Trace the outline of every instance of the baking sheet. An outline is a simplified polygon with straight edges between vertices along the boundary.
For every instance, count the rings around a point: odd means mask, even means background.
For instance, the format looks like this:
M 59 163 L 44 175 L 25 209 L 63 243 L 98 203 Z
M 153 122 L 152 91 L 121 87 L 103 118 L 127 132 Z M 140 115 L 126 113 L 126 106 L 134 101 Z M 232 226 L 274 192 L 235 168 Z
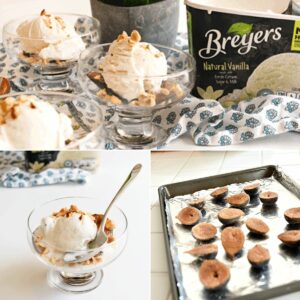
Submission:
M 275 207 L 263 208 L 258 198 L 253 198 L 245 210 L 246 215 L 244 220 L 251 216 L 262 218 L 271 227 L 267 238 L 259 238 L 249 234 L 245 224 L 240 224 L 246 238 L 243 251 L 234 261 L 228 259 L 221 244 L 220 235 L 223 225 L 217 220 L 217 214 L 220 210 L 228 205 L 215 203 L 209 194 L 219 186 L 194 192 L 196 181 L 177 184 L 183 186 L 186 193 L 189 184 L 193 193 L 165 199 L 165 210 L 167 230 L 169 238 L 168 244 L 172 262 L 175 282 L 179 299 L 213 299 L 236 298 L 247 298 L 254 293 L 258 293 L 256 299 L 263 299 L 271 296 L 266 291 L 274 290 L 278 295 L 284 293 L 288 290 L 300 289 L 300 284 L 295 285 L 296 281 L 300 279 L 300 251 L 296 249 L 290 249 L 282 245 L 276 236 L 285 230 L 299 228 L 288 226 L 283 216 L 284 211 L 289 208 L 299 206 L 299 190 L 296 184 L 285 175 L 274 167 L 267 167 L 249 170 L 244 170 L 245 174 L 253 174 L 244 177 L 252 179 L 246 182 L 241 182 L 238 173 L 230 178 L 233 183 L 228 185 L 230 195 L 241 191 L 245 184 L 260 181 L 262 191 L 271 190 L 279 193 L 279 199 Z M 180 225 L 175 217 L 182 208 L 186 206 L 187 201 L 203 196 L 207 201 L 201 222 L 205 221 L 214 224 L 218 229 L 217 237 L 215 241 L 219 249 L 217 259 L 223 262 L 230 268 L 231 278 L 226 289 L 215 292 L 207 292 L 203 287 L 198 278 L 199 261 L 184 252 L 192 248 L 198 244 L 191 234 L 189 229 Z M 269 267 L 260 271 L 252 268 L 246 257 L 248 249 L 252 248 L 255 244 L 260 244 L 269 249 L 271 256 Z M 211 177 L 208 186 L 212 186 L 211 182 L 219 182 Z M 254 172 L 258 173 L 259 180 L 254 180 Z M 165 188 L 165 193 L 172 189 Z M 283 285 L 287 286 L 280 290 Z M 290 283 L 294 283 L 293 288 Z

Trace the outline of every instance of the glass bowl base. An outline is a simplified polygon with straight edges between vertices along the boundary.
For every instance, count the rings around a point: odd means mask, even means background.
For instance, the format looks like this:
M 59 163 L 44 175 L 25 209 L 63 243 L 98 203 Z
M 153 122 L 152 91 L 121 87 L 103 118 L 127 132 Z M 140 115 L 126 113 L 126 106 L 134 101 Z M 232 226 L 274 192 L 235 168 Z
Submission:
M 111 124 L 106 127 L 107 137 L 112 143 L 120 149 L 124 150 L 129 149 L 151 149 L 155 147 L 160 146 L 166 141 L 168 137 L 167 133 L 164 129 L 159 126 L 152 124 L 151 135 L 135 134 L 137 135 L 121 135 L 117 130 L 115 124 Z
M 77 294 L 84 293 L 91 291 L 97 288 L 101 284 L 104 275 L 102 270 L 98 270 L 94 272 L 82 274 L 75 274 L 60 272 L 53 270 L 49 270 L 47 275 L 48 283 L 51 287 L 54 287 L 64 292 Z

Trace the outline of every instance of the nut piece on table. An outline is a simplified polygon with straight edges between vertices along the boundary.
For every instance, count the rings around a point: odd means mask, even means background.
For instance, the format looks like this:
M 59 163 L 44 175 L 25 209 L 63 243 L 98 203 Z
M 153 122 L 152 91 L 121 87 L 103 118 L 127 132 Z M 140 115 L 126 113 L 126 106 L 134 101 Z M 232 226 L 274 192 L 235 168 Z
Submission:
M 268 264 L 270 260 L 270 255 L 269 250 L 260 245 L 256 245 L 248 251 L 247 258 L 250 263 L 253 267 L 262 267 Z
M 237 227 L 227 227 L 222 231 L 221 236 L 221 241 L 225 251 L 232 260 L 235 256 L 237 254 L 241 251 L 244 245 L 245 239 L 244 235 L 241 229 Z
M 8 79 L 4 77 L 0 77 L 0 95 L 8 94 L 10 91 L 10 83 Z
M 217 230 L 215 226 L 206 222 L 195 225 L 192 229 L 192 234 L 194 238 L 200 241 L 208 241 L 214 238 L 217 232 Z
M 194 225 L 199 222 L 201 218 L 201 214 L 199 210 L 195 208 L 191 207 L 186 207 L 181 210 L 176 217 L 181 223 L 183 225 Z
M 269 232 L 269 228 L 267 224 L 263 221 L 260 219 L 256 218 L 252 217 L 254 218 L 249 218 L 245 223 L 250 232 L 257 234 L 264 235 Z
M 220 262 L 217 260 L 205 260 L 201 265 L 200 269 L 199 270 L 199 278 L 202 283 L 206 289 L 210 290 L 214 290 L 219 289 L 225 286 L 228 282 L 230 278 L 230 271 L 228 267 L 224 264 Z
M 218 218 L 221 223 L 225 225 L 230 225 L 238 222 L 245 214 L 242 210 L 235 208 L 223 208 L 218 214 Z

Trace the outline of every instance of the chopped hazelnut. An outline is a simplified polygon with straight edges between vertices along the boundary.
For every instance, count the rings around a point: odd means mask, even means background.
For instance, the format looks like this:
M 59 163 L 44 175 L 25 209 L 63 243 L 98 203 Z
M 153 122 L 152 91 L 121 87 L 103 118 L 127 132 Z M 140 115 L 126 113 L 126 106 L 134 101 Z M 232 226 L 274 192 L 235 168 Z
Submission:
M 134 30 L 133 30 L 130 37 L 130 40 L 134 42 L 139 42 L 141 39 L 141 37 L 138 31 Z

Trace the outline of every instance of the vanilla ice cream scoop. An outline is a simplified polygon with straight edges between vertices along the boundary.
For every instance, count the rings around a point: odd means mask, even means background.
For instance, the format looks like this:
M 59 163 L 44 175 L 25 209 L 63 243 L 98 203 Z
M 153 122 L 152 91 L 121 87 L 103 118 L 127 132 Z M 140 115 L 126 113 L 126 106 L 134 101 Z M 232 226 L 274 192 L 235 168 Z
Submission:
M 300 54 L 296 53 L 284 53 L 282 54 L 275 55 L 269 58 L 264 61 L 257 67 L 249 78 L 247 83 L 246 90 L 249 95 L 255 96 L 262 90 L 269 89 L 274 92 L 283 91 L 291 91 L 296 88 L 300 88 Z
M 121 97 L 129 101 L 137 98 L 147 92 L 158 92 L 161 86 L 162 80 L 159 76 L 163 76 L 167 74 L 167 61 L 165 55 L 156 48 L 150 44 L 145 42 L 140 42 L 141 38 L 137 31 L 133 31 L 130 37 L 124 32 L 112 43 L 106 56 L 101 59 L 100 66 L 101 73 L 108 88 L 112 90 Z M 150 78 L 156 76 L 159 78 Z
M 9 97 L 0 102 L 0 148 L 3 150 L 28 149 L 38 149 L 40 150 L 45 149 L 49 150 L 61 148 L 64 148 L 67 140 L 71 140 L 73 137 L 73 130 L 71 120 L 69 117 L 64 114 L 57 112 L 52 105 L 47 102 L 39 100 L 34 96 L 21 95 L 17 98 Z
M 42 220 L 37 233 L 41 238 L 44 244 L 54 248 L 61 251 L 75 251 L 86 250 L 88 243 L 94 239 L 96 235 L 97 231 L 97 226 L 92 216 L 81 212 L 73 212 L 63 215 L 57 214 L 52 216 L 46 217 Z
M 81 52 L 85 49 L 85 45 L 80 36 L 76 32 L 74 27 L 63 20 L 61 17 L 50 14 L 49 15 L 44 9 L 38 17 L 30 20 L 27 20 L 20 24 L 17 29 L 17 33 L 21 39 L 21 46 L 24 51 L 30 54 L 38 54 L 42 59 L 65 60 L 77 60 Z

